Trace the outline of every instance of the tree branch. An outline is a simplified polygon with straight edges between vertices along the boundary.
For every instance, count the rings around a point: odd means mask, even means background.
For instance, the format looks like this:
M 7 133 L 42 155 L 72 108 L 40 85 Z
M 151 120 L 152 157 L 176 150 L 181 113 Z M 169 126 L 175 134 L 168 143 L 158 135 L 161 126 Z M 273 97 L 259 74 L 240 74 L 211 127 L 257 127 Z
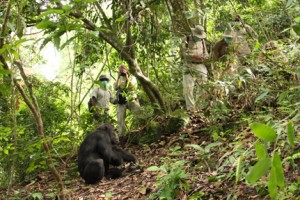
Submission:
M 110 22 L 102 8 L 99 3 L 100 2 L 95 2 L 94 4 L 100 12 L 102 16 L 105 23 L 109 29 L 114 30 Z
M 6 30 L 7 25 L 9 16 L 10 15 L 11 1 L 13 0 L 10 0 L 8 3 L 7 8 L 5 13 L 3 22 L 2 27 L 0 39 L 0 50 L 3 47 L 4 43 L 4 41 Z

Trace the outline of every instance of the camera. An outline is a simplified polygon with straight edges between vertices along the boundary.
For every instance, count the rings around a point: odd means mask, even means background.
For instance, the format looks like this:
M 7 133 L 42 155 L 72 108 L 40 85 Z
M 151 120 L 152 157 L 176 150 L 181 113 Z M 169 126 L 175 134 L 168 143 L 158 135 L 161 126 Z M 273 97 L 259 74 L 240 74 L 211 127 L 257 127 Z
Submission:
M 125 72 L 121 72 L 120 75 L 122 76 L 126 76 L 126 73 Z

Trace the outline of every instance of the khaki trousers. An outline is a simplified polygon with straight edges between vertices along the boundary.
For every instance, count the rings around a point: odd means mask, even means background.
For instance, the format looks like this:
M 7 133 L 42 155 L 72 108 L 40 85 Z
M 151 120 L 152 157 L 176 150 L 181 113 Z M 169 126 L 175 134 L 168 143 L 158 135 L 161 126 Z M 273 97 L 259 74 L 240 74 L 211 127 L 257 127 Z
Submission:
M 138 100 L 135 100 L 128 102 L 124 104 L 117 104 L 117 116 L 118 128 L 118 132 L 119 136 L 124 136 L 126 132 L 126 126 L 125 122 L 126 116 L 126 110 L 128 109 L 132 112 L 136 113 L 140 108 L 140 105 Z
M 207 83 L 207 78 L 208 72 L 206 67 L 204 64 L 192 63 L 184 63 L 183 82 L 183 93 L 185 100 L 186 104 L 186 108 L 188 111 L 192 111 L 196 110 L 196 102 L 200 101 L 199 102 L 199 106 L 197 106 L 198 107 L 202 109 L 205 105 L 206 104 L 205 100 L 206 100 L 205 90 L 203 86 L 206 81 Z M 199 100 L 200 97 L 204 99 Z M 195 89 L 195 96 L 194 93 L 194 87 Z

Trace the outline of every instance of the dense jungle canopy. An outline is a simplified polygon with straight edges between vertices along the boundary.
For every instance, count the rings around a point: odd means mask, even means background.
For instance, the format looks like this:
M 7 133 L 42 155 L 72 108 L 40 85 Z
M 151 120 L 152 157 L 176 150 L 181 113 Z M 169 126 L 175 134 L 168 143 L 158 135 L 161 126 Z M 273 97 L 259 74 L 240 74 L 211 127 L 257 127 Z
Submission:
M 0 199 L 218 199 L 300 199 L 300 49 L 300 5 L 298 0 L 91 0 L 0 0 Z M 109 88 L 114 96 L 113 84 L 116 80 L 118 68 L 122 63 L 129 67 L 129 71 L 138 81 L 137 95 L 141 105 L 139 114 L 127 113 L 126 122 L 127 135 L 121 137 L 122 147 L 135 154 L 139 163 L 121 166 L 128 169 L 122 178 L 114 179 L 104 179 L 96 185 L 86 185 L 80 177 L 77 168 L 77 152 L 82 141 L 94 129 L 93 116 L 87 106 L 92 89 L 98 85 L 101 73 L 110 76 Z M 186 112 L 183 94 L 182 61 L 180 50 L 182 39 L 191 33 L 192 28 L 199 24 L 203 26 L 207 36 L 205 40 L 210 57 L 205 62 L 209 72 L 208 80 L 203 86 L 207 94 L 206 107 L 195 112 Z M 213 48 L 225 31 L 232 28 L 232 22 L 238 15 L 243 26 L 250 25 L 256 34 L 248 33 L 247 41 L 252 53 L 246 57 L 232 76 L 227 76 L 227 67 L 233 62 L 230 55 L 224 60 L 212 59 Z M 277 44 L 275 54 L 282 56 L 277 59 L 260 58 L 270 40 Z M 113 119 L 112 125 L 117 126 L 116 105 L 110 104 L 110 114 Z

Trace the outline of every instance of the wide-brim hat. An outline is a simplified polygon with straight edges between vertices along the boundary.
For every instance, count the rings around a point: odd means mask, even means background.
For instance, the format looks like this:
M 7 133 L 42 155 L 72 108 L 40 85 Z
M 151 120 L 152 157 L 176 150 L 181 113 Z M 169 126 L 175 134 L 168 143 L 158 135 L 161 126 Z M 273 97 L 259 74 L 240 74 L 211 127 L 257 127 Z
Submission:
M 205 34 L 203 26 L 199 25 L 196 25 L 195 28 L 191 28 L 192 33 L 193 35 L 198 37 L 202 39 L 206 38 L 206 32 Z
M 105 75 L 100 75 L 99 79 L 100 81 L 103 80 L 109 81 L 109 78 Z
M 232 30 L 227 30 L 229 29 L 225 30 L 225 31 L 222 36 L 224 37 L 222 38 L 233 38 L 234 36 L 234 34 Z

